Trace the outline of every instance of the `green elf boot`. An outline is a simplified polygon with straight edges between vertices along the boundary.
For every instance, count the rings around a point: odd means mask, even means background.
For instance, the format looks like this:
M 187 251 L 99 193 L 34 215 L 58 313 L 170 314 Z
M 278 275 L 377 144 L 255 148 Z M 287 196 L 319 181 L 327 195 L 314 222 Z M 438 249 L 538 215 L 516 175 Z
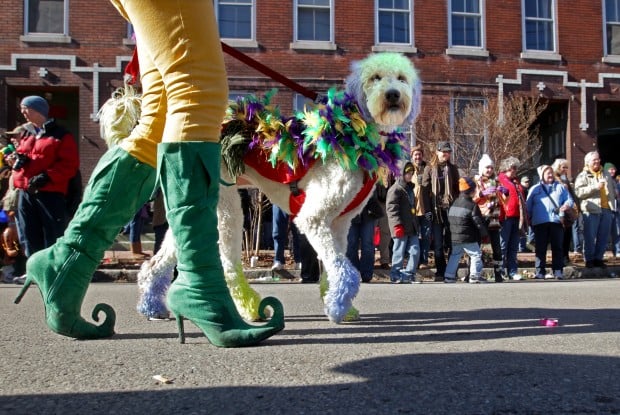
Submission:
M 166 303 L 177 319 L 180 341 L 184 344 L 183 318 L 188 319 L 198 326 L 212 344 L 219 347 L 238 347 L 254 345 L 282 330 L 284 326 L 283 306 L 276 298 L 266 297 L 260 303 L 258 312 L 262 319 L 266 318 L 266 307 L 272 307 L 272 317 L 266 325 L 258 326 L 248 324 L 240 317 L 227 287 L 218 250 L 217 208 L 219 193 L 220 163 L 220 144 L 208 142 L 176 142 L 160 144 L 158 148 L 158 172 L 164 196 L 168 221 L 177 244 L 178 276 L 169 289 Z
M 18 304 L 32 282 L 36 283 L 42 295 L 48 328 L 59 334 L 80 339 L 94 339 L 108 337 L 114 335 L 115 311 L 108 304 L 97 304 L 92 313 L 92 320 L 99 321 L 98 312 L 105 313 L 105 320 L 99 326 L 86 321 L 81 317 L 81 306 L 93 274 L 103 258 L 104 252 L 113 242 L 120 229 L 127 223 L 150 196 L 154 188 L 155 168 L 140 162 L 118 146 L 111 149 L 102 157 L 95 170 L 84 193 L 85 197 L 63 236 L 52 246 L 34 254 L 28 259 L 26 272 L 27 278 L 26 283 L 14 302 Z

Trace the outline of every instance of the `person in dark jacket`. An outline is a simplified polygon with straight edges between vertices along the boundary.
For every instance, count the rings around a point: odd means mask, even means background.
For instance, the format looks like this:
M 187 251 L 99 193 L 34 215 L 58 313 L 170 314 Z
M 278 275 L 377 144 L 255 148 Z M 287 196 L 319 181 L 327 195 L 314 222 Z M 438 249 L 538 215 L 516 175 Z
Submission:
M 455 283 L 458 264 L 464 252 L 470 257 L 470 272 L 469 283 L 475 283 L 486 282 L 486 278 L 482 274 L 483 265 L 480 244 L 481 240 L 488 238 L 488 233 L 480 210 L 477 204 L 472 199 L 473 194 L 476 189 L 476 184 L 472 179 L 465 177 L 459 179 L 459 187 L 460 195 L 450 208 L 448 214 L 448 219 L 451 233 L 452 243 L 452 251 L 446 267 L 444 283 Z
M 403 169 L 402 176 L 389 188 L 386 203 L 386 208 L 393 244 L 393 253 L 390 277 L 392 283 L 406 283 L 417 282 L 415 276 L 420 254 L 418 235 L 419 233 L 415 207 L 414 185 L 412 179 L 415 170 L 412 163 L 407 162 Z M 408 258 L 406 268 L 402 269 L 406 254 Z
M 450 162 L 452 151 L 449 141 L 438 142 L 435 161 L 425 167 L 422 184 L 422 194 L 424 199 L 425 215 L 426 220 L 432 223 L 432 235 L 434 247 L 434 257 L 436 269 L 435 280 L 439 281 L 443 280 L 446 266 L 445 252 L 450 250 L 451 245 L 450 230 L 447 217 L 448 210 L 459 194 L 458 185 L 459 174 L 456 166 Z
M 428 268 L 429 253 L 431 237 L 431 221 L 427 219 L 426 213 L 428 210 L 424 204 L 425 200 L 422 193 L 422 187 L 424 172 L 427 164 L 424 160 L 424 153 L 422 145 L 416 145 L 411 150 L 411 160 L 415 170 L 412 180 L 415 185 L 414 190 L 416 201 L 416 214 L 420 230 L 419 238 L 420 246 L 420 257 L 419 268 Z
M 347 247 L 346 256 L 361 274 L 362 282 L 371 282 L 373 275 L 375 255 L 374 236 L 374 231 L 377 219 L 383 216 L 383 211 L 380 206 L 375 192 L 374 191 L 360 214 L 352 219 L 347 238 Z

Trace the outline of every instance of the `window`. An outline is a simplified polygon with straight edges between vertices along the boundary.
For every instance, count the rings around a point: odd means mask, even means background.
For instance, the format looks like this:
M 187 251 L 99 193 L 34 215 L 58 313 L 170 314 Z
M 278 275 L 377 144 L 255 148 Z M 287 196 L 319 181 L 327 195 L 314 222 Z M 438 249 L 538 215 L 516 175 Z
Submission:
M 393 44 L 398 44 L 413 45 L 411 25 L 412 26 L 412 0 L 376 0 L 377 7 L 376 8 L 376 44 L 383 44 L 388 43 Z
M 123 44 L 126 45 L 130 45 L 135 46 L 135 31 L 133 26 L 131 23 L 127 22 L 127 27 L 126 36 L 123 40 Z
M 313 107 L 314 105 L 314 101 L 300 94 L 296 93 L 295 92 L 293 106 L 293 111 L 296 112 L 300 112 L 304 110 L 304 108 L 308 108 L 309 109 Z
M 255 0 L 218 0 L 216 3 L 216 14 L 220 36 L 225 39 L 231 39 L 252 40 L 255 36 L 254 21 L 255 23 Z
M 604 19 L 605 25 L 604 29 L 605 43 L 605 56 L 610 55 L 620 55 L 620 0 L 604 0 Z
M 333 0 L 296 0 L 294 10 L 295 34 L 294 47 L 299 47 L 299 43 L 306 43 L 311 47 L 316 47 L 320 43 L 333 45 Z M 335 49 L 335 45 L 330 48 Z
M 555 9 L 554 0 L 524 0 L 523 4 L 524 28 L 524 36 L 525 50 L 544 51 L 554 52 L 556 50 L 555 39 Z
M 460 167 L 464 168 L 468 173 L 470 169 L 475 169 L 474 163 L 481 158 L 482 154 L 486 152 L 488 147 L 486 132 L 486 128 L 484 124 L 485 117 L 479 115 L 486 110 L 487 103 L 485 99 L 480 97 L 458 97 L 452 99 L 450 103 L 450 123 L 453 134 L 454 147 L 453 162 Z
M 485 19 L 484 15 L 485 7 L 485 0 L 448 0 L 448 25 L 449 31 L 448 40 L 449 44 L 445 54 L 488 58 L 489 53 L 486 49 L 485 30 Z
M 483 23 L 481 0 L 450 0 L 450 19 L 449 23 L 450 33 L 450 47 L 457 46 L 483 48 L 483 31 L 482 27 Z
M 25 27 L 25 36 L 68 36 L 68 0 L 26 0 L 24 17 Z

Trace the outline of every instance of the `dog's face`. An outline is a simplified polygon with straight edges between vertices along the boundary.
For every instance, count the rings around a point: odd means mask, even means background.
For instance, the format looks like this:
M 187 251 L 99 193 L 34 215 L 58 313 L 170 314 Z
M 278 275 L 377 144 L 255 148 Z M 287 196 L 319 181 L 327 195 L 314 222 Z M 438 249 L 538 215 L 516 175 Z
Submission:
M 363 115 L 370 118 L 375 122 L 383 126 L 393 127 L 412 123 L 418 114 L 421 95 L 421 84 L 416 71 L 408 58 L 401 54 L 395 53 L 378 53 L 352 65 L 353 72 L 347 80 L 347 90 L 354 95 L 357 100 Z

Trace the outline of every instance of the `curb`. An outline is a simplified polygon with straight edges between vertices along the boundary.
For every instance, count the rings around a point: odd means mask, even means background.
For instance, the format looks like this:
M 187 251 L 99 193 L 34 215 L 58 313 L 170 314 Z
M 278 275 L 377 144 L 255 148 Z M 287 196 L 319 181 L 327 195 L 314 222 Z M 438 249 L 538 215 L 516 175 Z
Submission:
M 300 271 L 284 269 L 277 271 L 273 271 L 269 268 L 252 268 L 250 269 L 244 269 L 244 273 L 249 283 L 299 282 L 300 278 Z M 119 282 L 136 283 L 139 266 L 131 266 L 112 268 L 108 266 L 100 267 L 93 275 L 92 282 Z M 565 280 L 576 279 L 588 279 L 617 278 L 620 274 L 620 266 L 610 266 L 605 269 L 601 268 L 587 268 L 571 266 L 564 267 L 564 276 Z M 375 269 L 373 275 L 373 283 L 390 282 L 389 270 Z M 418 270 L 417 274 L 422 277 L 424 282 L 435 282 L 434 269 L 426 269 L 424 270 Z M 530 280 L 537 281 L 534 279 L 535 271 L 533 267 L 524 267 L 519 270 L 528 277 L 523 279 L 524 282 Z M 493 268 L 483 268 L 483 273 L 491 282 L 493 279 Z M 465 267 L 458 269 L 457 275 L 459 279 L 463 279 L 467 275 L 468 271 Z

